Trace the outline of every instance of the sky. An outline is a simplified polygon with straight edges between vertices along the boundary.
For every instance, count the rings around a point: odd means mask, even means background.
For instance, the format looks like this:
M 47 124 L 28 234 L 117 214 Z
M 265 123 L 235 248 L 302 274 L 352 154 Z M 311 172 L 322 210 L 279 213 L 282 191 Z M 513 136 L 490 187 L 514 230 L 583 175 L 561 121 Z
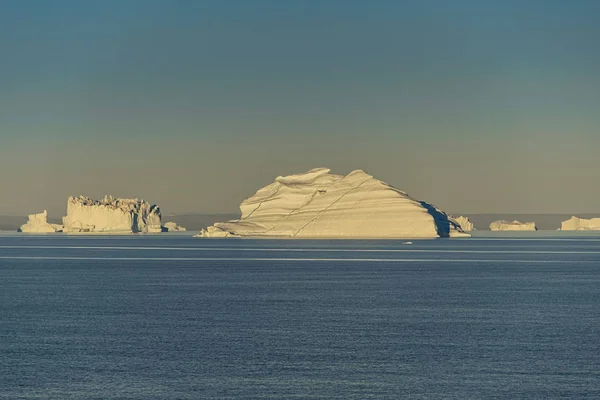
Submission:
M 160 205 L 164 213 L 236 213 L 240 202 L 279 175 L 298 173 L 325 166 L 342 175 L 359 168 L 421 200 L 426 200 L 451 213 L 600 213 L 600 2 L 593 0 L 403 0 L 252 0 L 103 0 L 3 0 L 0 9 L 0 215 L 22 215 L 47 209 L 53 218 L 64 214 L 68 195 L 139 197 Z

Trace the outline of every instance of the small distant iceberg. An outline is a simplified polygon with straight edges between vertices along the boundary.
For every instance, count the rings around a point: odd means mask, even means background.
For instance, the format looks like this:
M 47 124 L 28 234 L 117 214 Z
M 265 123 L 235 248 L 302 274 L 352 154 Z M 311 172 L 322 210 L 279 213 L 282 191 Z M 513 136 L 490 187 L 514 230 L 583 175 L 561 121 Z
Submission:
M 143 200 L 118 198 L 108 195 L 99 201 L 83 196 L 74 197 L 70 196 L 67 200 L 67 214 L 63 218 L 63 225 L 47 223 L 47 211 L 37 214 L 31 214 L 27 223 L 19 228 L 18 232 L 41 233 L 63 232 L 70 233 L 102 233 L 113 234 L 163 232 L 160 208 L 156 205 L 152 205 Z M 167 225 L 166 230 L 176 230 L 181 231 L 186 229 L 173 223 Z
M 298 238 L 411 238 L 466 237 L 470 236 L 445 213 L 429 203 L 416 200 L 404 192 L 393 187 L 361 170 L 355 170 L 345 176 L 333 174 L 326 168 L 317 168 L 301 174 L 277 177 L 273 183 L 258 190 L 256 194 L 240 203 L 241 219 L 218 223 L 201 231 L 198 237 L 275 237 Z
M 183 227 L 178 225 L 174 222 L 166 222 L 163 226 L 163 232 L 181 232 L 186 231 L 186 228 Z
M 33 214 L 29 214 L 27 223 L 21 226 L 18 230 L 18 232 L 29 233 L 51 233 L 60 232 L 64 229 L 62 225 L 54 224 L 49 224 L 47 221 L 47 211 L 45 210 L 41 213 Z
M 568 220 L 563 222 L 562 221 L 560 231 L 595 231 L 600 230 L 600 218 L 594 218 L 588 219 L 580 218 L 573 216 Z
M 536 231 L 537 229 L 535 222 L 528 222 L 522 223 L 516 220 L 511 222 L 503 220 L 498 221 L 494 221 L 489 225 L 491 231 Z
M 461 228 L 464 232 L 470 232 L 475 230 L 474 225 L 470 220 L 468 217 L 460 216 L 458 217 L 451 217 Z

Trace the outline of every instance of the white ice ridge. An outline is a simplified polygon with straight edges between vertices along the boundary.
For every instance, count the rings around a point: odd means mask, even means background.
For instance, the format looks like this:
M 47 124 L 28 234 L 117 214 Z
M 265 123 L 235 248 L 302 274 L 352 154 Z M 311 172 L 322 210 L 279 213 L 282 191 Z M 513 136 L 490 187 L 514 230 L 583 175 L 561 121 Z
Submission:
M 169 232 L 186 231 L 186 228 L 183 227 L 178 225 L 174 222 L 166 222 L 163 226 L 163 231 Z
M 516 220 L 511 222 L 503 220 L 495 221 L 491 223 L 489 227 L 491 231 L 535 231 L 537 230 L 535 222 L 530 222 L 522 223 Z
M 585 219 L 572 216 L 570 219 L 561 223 L 561 231 L 587 231 L 600 230 L 600 218 Z
M 470 232 L 475 230 L 474 225 L 470 220 L 468 217 L 460 216 L 455 218 L 451 217 L 461 228 L 464 232 Z
M 21 226 L 18 230 L 19 232 L 32 233 L 50 233 L 59 232 L 64 228 L 60 225 L 54 224 L 49 224 L 47 221 L 47 212 L 45 209 L 42 213 L 34 214 L 29 214 L 27 223 Z
M 355 170 L 346 176 L 331 174 L 329 169 L 317 168 L 306 173 L 276 178 L 275 182 L 257 191 L 255 195 L 241 202 L 241 219 L 216 224 L 202 231 L 198 236 L 205 237 L 278 237 L 301 238 L 424 238 L 458 236 L 467 236 L 457 223 L 449 219 L 447 215 L 430 204 L 413 199 L 403 192 L 375 178 L 361 170 Z
M 70 196 L 67 201 L 67 215 L 63 218 L 64 232 L 99 232 L 112 233 L 131 232 L 135 233 L 142 232 L 161 232 L 161 215 L 159 207 L 155 205 L 151 205 L 143 200 L 133 199 L 121 199 L 106 195 L 100 202 L 83 196 L 75 197 Z

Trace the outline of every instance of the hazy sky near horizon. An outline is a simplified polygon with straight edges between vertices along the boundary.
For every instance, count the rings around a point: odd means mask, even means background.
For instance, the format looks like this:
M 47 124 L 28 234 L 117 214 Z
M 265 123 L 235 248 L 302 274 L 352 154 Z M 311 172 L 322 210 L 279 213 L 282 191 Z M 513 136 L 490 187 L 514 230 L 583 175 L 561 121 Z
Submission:
M 25 214 L 47 208 L 54 218 L 63 213 L 68 195 L 140 197 L 159 204 L 164 212 L 237 212 L 239 203 L 279 175 L 303 172 L 315 167 L 328 167 L 338 174 L 360 168 L 422 200 L 427 200 L 450 212 L 479 213 L 600 213 L 600 1 L 512 0 L 408 0 L 404 1 L 314 0 L 65 1 L 5 0 L 0 6 L 0 215 Z

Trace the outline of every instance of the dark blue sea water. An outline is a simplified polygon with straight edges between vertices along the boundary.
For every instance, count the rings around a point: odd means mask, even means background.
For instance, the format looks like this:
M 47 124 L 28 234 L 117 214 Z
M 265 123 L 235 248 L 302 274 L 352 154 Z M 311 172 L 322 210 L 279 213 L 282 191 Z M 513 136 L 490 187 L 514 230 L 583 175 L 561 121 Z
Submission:
M 205 240 L 176 235 L 108 237 L 24 236 L 0 237 L 0 399 L 235 399 L 264 398 L 363 399 L 600 398 L 600 240 L 592 237 L 545 240 L 474 239 L 414 241 L 410 246 L 398 241 Z

